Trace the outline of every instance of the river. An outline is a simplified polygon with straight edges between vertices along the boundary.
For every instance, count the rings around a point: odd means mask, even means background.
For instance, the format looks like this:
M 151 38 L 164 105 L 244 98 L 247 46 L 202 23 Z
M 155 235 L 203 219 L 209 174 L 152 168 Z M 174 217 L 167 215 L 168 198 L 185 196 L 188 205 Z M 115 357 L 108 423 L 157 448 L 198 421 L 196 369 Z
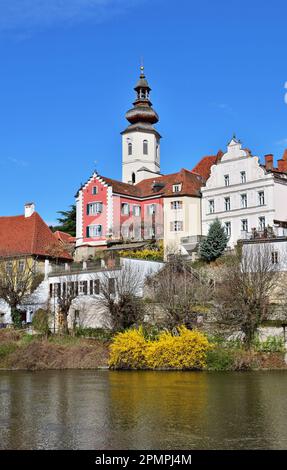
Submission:
M 70 370 L 33 372 L 19 371 L 0 371 L 0 449 L 194 449 L 287 449 L 287 375 L 287 371 L 222 373 L 194 372 L 131 372 Z

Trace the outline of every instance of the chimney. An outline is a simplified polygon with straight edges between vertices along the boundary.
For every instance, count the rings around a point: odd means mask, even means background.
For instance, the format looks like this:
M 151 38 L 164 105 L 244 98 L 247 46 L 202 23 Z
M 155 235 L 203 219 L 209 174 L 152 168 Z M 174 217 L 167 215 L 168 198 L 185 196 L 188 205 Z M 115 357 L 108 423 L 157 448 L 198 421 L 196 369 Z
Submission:
M 281 172 L 287 172 L 287 150 L 285 150 L 283 155 L 281 159 L 277 161 L 278 165 L 278 170 Z
M 273 168 L 273 154 L 268 154 L 266 155 L 265 156 L 265 164 L 266 170 L 272 170 Z
M 27 218 L 31 216 L 32 216 L 32 215 L 35 211 L 35 204 L 31 202 L 32 203 L 26 203 L 24 207 L 25 209 L 25 218 Z
M 287 172 L 287 161 L 285 160 L 281 159 L 277 161 L 278 166 L 278 170 L 281 172 Z

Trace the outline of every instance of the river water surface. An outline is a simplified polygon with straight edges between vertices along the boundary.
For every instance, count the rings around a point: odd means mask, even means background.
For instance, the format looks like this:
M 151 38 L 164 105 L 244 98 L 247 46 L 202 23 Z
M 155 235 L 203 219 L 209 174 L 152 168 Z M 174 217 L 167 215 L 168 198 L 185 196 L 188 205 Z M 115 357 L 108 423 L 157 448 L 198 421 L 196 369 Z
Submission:
M 0 371 L 0 449 L 197 449 L 287 449 L 287 371 L 234 373 L 180 372 L 125 372 L 103 371 L 46 371 L 40 372 Z

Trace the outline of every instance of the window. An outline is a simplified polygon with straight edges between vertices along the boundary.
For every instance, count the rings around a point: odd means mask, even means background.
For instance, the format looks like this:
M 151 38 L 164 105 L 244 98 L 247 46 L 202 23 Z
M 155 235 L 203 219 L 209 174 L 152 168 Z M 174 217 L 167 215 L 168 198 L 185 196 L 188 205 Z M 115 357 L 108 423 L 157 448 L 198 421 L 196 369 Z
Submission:
M 170 230 L 172 231 L 176 231 L 176 232 L 184 230 L 183 229 L 183 222 L 181 221 L 174 221 L 170 223 Z
M 245 232 L 248 232 L 248 221 L 247 219 L 243 219 L 242 221 L 241 219 L 241 230 Z
M 231 206 L 230 203 L 230 197 L 226 197 L 225 199 L 224 197 L 224 201 L 225 211 L 230 211 Z
M 246 183 L 246 173 L 245 171 L 241 171 L 240 174 L 241 179 L 241 183 Z
M 144 155 L 148 155 L 148 142 L 149 141 L 145 140 L 143 142 L 143 153 Z
M 259 217 L 259 231 L 263 231 L 265 228 L 265 217 L 263 216 L 261 217 Z
M 20 274 L 21 273 L 25 272 L 24 271 L 25 266 L 25 262 L 23 260 L 19 260 L 19 264 L 18 265 Z
M 129 215 L 130 210 L 129 206 L 130 205 L 126 203 L 122 203 L 121 207 L 121 211 L 123 215 Z
M 243 208 L 247 208 L 247 194 L 241 194 L 241 207 Z
M 12 261 L 8 261 L 6 264 L 6 272 L 11 274 L 13 269 L 13 263 Z
M 259 205 L 261 205 L 261 206 L 265 204 L 265 202 L 264 191 L 259 191 L 258 193 Z
M 88 281 L 80 281 L 79 284 L 79 295 L 87 295 Z
M 155 236 L 155 231 L 154 227 L 150 227 L 149 230 L 149 237 L 154 238 Z
M 182 201 L 172 201 L 171 204 L 171 209 L 182 209 Z
M 272 264 L 278 264 L 278 253 L 279 252 L 275 251 L 271 253 L 271 258 Z
M 134 205 L 133 208 L 133 215 L 136 216 L 140 216 L 141 214 L 141 207 L 137 205 Z
M 173 187 L 173 192 L 177 193 L 175 192 L 180 192 L 181 190 L 181 184 L 174 184 Z
M 132 155 L 132 144 L 130 141 L 128 144 L 128 155 Z
M 231 223 L 229 222 L 225 222 L 224 225 L 225 231 L 227 236 L 230 237 L 231 235 Z
M 87 204 L 87 215 L 95 215 L 101 213 L 102 213 L 103 207 L 103 203 L 101 202 L 94 202 L 96 203 L 91 203 Z
M 99 295 L 100 293 L 100 283 L 99 279 L 95 279 L 97 280 L 90 280 L 90 295 Z
M 87 227 L 87 238 L 92 237 L 98 237 L 102 235 L 102 225 L 92 225 Z
M 135 174 L 133 171 L 132 176 L 132 184 L 135 184 L 136 176 L 135 178 Z
M 148 214 L 150 215 L 155 214 L 156 210 L 156 206 L 155 204 L 152 204 L 148 205 Z
M 229 186 L 229 175 L 224 175 L 224 182 L 225 186 Z
M 209 212 L 210 214 L 214 213 L 215 209 L 215 207 L 214 200 L 209 200 L 208 202 Z
M 108 289 L 110 294 L 115 294 L 115 278 L 109 278 L 108 283 Z
M 95 195 L 98 193 L 98 189 L 97 186 L 94 186 L 92 189 L 92 194 Z

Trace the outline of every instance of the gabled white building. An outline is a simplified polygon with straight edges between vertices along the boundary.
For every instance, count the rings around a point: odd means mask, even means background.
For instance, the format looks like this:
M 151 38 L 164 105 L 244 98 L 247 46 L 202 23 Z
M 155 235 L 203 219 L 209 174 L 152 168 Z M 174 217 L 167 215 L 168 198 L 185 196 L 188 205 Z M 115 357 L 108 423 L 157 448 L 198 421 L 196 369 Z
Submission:
M 202 234 L 207 235 L 210 224 L 217 218 L 222 222 L 229 237 L 229 247 L 234 247 L 238 240 L 257 236 L 273 230 L 276 235 L 284 235 L 287 231 L 287 153 L 285 152 L 283 158 L 278 161 L 278 168 L 273 167 L 273 155 L 265 155 L 265 165 L 260 164 L 259 158 L 252 155 L 248 149 L 243 149 L 240 142 L 234 136 L 227 147 L 227 151 L 216 164 L 212 166 L 210 176 L 207 180 L 206 186 L 201 189 L 202 195 Z

